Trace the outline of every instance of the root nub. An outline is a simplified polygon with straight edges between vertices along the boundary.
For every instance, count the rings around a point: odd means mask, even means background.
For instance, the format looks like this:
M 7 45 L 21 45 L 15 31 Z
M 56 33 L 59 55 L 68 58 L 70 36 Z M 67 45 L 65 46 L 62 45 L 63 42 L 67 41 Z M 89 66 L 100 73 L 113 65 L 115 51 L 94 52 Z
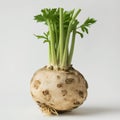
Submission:
M 41 108 L 42 112 L 46 114 L 47 115 L 57 115 L 62 114 L 66 112 L 70 112 L 70 110 L 57 110 L 50 106 L 45 104 L 46 103 L 41 103 L 38 101 L 36 101 L 40 108 Z
M 46 114 L 47 115 L 58 115 L 58 114 L 57 110 L 52 107 L 49 107 L 51 106 L 44 104 L 46 103 L 41 103 L 38 101 L 36 101 L 40 108 L 41 108 L 42 112 Z

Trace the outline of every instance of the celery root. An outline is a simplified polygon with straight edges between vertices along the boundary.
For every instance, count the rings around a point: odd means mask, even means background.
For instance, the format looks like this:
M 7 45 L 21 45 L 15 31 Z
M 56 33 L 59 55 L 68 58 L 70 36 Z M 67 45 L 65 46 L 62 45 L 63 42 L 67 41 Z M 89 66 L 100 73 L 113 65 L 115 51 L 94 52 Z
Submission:
M 32 79 L 31 82 L 31 94 L 33 98 L 41 108 L 43 112 L 47 113 L 48 114 L 56 114 L 67 111 L 71 110 L 78 107 L 79 106 L 83 103 L 87 96 L 87 90 L 88 86 L 87 82 L 81 73 L 71 67 L 69 70 L 65 71 L 66 70 L 61 70 L 55 71 L 57 70 L 52 70 L 49 68 L 45 67 L 41 69 L 40 69 L 34 74 Z

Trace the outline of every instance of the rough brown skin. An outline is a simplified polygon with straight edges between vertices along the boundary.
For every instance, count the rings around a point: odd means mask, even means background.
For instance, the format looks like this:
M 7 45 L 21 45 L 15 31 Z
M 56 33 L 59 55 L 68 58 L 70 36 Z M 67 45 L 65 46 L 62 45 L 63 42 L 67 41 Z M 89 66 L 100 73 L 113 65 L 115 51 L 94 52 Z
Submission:
M 51 68 L 44 67 L 35 72 L 35 74 L 34 74 L 30 84 L 30 88 L 31 94 L 34 100 L 35 100 L 42 110 L 44 112 L 48 114 L 56 114 L 68 111 L 76 108 L 82 104 L 85 100 L 87 96 L 87 90 L 88 86 L 87 82 L 81 73 L 71 67 L 69 70 L 55 70 Z

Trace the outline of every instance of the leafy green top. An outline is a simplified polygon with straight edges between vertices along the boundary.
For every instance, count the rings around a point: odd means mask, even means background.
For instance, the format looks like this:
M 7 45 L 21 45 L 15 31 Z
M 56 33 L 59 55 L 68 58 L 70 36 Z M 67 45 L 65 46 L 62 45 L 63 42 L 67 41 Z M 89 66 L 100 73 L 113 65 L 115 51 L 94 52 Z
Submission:
M 92 24 L 96 22 L 97 21 L 93 18 L 90 18 L 86 19 L 84 23 L 81 25 L 80 25 L 78 20 L 76 19 L 78 15 L 81 11 L 81 9 L 78 9 L 75 13 L 75 10 L 66 11 L 62 8 L 55 8 L 51 9 L 45 8 L 46 9 L 42 9 L 40 14 L 35 16 L 34 15 L 34 19 L 38 22 L 44 22 L 48 27 L 48 31 L 42 35 L 34 35 L 39 39 L 44 39 L 44 43 L 47 42 L 49 43 L 49 64 L 53 66 L 55 68 L 68 69 L 71 64 L 73 53 L 74 49 L 75 41 L 76 34 L 79 34 L 82 39 L 83 37 L 85 32 L 86 33 L 88 34 L 88 29 Z M 70 37 L 71 36 L 73 37 Z

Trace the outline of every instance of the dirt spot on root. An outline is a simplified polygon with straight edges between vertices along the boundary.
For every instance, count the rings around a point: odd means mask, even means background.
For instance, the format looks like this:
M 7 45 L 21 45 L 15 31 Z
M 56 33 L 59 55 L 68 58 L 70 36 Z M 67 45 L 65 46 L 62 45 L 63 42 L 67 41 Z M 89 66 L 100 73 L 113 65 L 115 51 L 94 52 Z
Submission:
M 48 68 L 49 70 L 53 70 L 53 66 L 49 66 Z
M 60 83 L 58 84 L 57 85 L 58 89 L 59 88 L 63 87 L 63 85 L 64 84 Z
M 42 91 L 42 92 L 44 96 L 49 95 L 49 91 L 47 90 L 46 90 Z
M 61 76 L 57 75 L 57 79 L 60 79 L 60 77 Z
M 63 96 L 65 96 L 67 94 L 67 90 L 63 90 L 61 91 Z
M 43 95 L 45 96 L 44 99 L 48 101 L 51 99 L 51 96 L 48 90 L 44 90 L 46 91 L 42 91 Z
M 70 84 L 75 80 L 72 78 L 67 78 L 65 81 L 66 84 Z
M 41 102 L 40 101 L 36 101 L 36 102 L 39 106 L 40 108 L 41 106 Z
M 38 80 L 35 80 L 34 83 L 34 88 L 37 89 L 40 87 L 38 86 L 42 83 Z
M 79 92 L 79 96 L 83 98 L 84 96 L 84 95 L 83 91 L 79 91 L 78 94 Z
M 78 106 L 79 104 L 80 106 L 80 102 L 79 101 L 75 101 L 73 104 Z
M 41 103 L 39 101 L 35 101 L 39 104 Z

